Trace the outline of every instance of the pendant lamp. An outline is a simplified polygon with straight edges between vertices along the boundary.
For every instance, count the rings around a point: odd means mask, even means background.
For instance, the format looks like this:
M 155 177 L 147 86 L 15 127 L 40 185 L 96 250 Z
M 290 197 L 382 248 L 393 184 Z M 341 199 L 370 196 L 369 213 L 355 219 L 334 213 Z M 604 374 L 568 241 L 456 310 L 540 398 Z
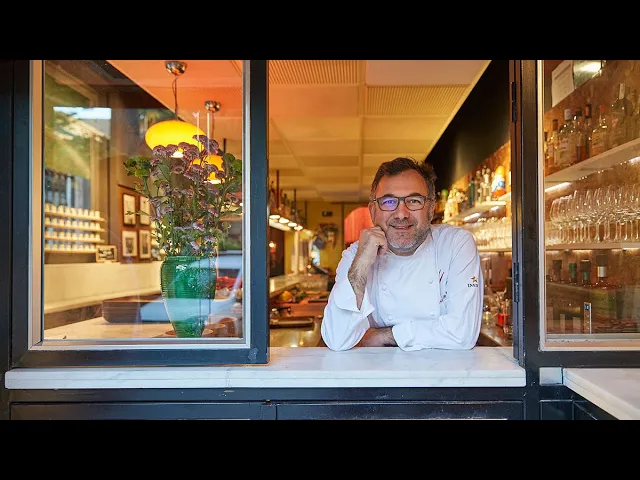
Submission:
M 162 121 L 154 124 L 148 129 L 145 135 L 145 140 L 148 146 L 152 149 L 159 145 L 166 146 L 171 144 L 178 145 L 182 142 L 188 143 L 200 147 L 200 143 L 192 137 L 199 135 L 206 135 L 199 127 L 179 119 L 178 112 L 177 79 L 186 71 L 186 63 L 181 61 L 165 61 L 166 70 L 174 76 L 172 87 L 175 102 L 174 119 Z M 175 152 L 181 154 L 182 152 Z

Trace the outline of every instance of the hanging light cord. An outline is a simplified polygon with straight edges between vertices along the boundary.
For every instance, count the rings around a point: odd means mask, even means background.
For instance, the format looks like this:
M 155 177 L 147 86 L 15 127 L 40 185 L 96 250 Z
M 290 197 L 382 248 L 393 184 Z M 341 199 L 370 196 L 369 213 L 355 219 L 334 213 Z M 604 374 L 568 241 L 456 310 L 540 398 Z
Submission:
M 179 77 L 176 75 L 172 83 L 172 89 L 174 97 L 175 110 L 174 111 L 175 119 L 178 120 L 178 107 L 177 86 L 177 81 Z

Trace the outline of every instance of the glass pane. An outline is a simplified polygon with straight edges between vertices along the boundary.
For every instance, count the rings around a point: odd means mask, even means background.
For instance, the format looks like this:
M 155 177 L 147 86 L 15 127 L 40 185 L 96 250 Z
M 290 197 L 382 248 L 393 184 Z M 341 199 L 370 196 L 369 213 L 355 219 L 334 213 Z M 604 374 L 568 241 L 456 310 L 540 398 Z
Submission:
M 601 340 L 616 341 L 612 346 L 626 345 L 621 341 L 640 339 L 640 171 L 640 62 L 636 60 L 546 60 L 542 62 L 542 138 L 544 164 L 539 170 L 544 172 L 544 235 L 545 313 L 544 330 L 547 342 L 569 340 L 573 342 Z
M 242 144 L 243 106 L 241 61 L 201 60 L 167 62 L 160 60 L 46 60 L 44 64 L 43 159 L 35 159 L 37 171 L 42 171 L 43 192 L 44 308 L 44 340 L 152 339 L 170 343 L 193 337 L 203 342 L 238 344 L 247 332 L 242 300 L 243 237 L 242 190 Z

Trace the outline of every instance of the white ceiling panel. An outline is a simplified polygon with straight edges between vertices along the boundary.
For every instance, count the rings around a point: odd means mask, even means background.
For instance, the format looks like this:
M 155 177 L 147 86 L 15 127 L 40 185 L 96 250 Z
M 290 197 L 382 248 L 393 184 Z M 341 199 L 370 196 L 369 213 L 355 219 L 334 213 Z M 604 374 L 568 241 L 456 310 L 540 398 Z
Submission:
M 352 139 L 360 139 L 361 133 L 361 120 L 356 117 L 317 117 L 315 118 L 297 118 L 299 119 L 285 118 L 279 119 L 274 122 L 281 136 L 288 141 L 305 140 L 329 140 Z
M 335 155 L 360 155 L 361 147 L 361 140 L 331 140 L 329 141 L 298 141 L 288 142 L 288 145 L 294 155 L 302 156 Z
M 326 168 L 314 167 L 305 169 L 306 174 L 312 177 L 317 182 L 326 177 L 333 179 L 333 181 L 339 182 L 341 177 L 342 178 L 360 177 L 360 171 L 359 167 L 328 167 Z
M 350 156 L 344 155 L 338 155 L 336 156 L 298 156 L 297 159 L 306 167 L 358 167 L 360 162 L 360 157 L 355 155 Z
M 444 85 L 448 84 L 459 85 L 468 85 L 472 83 L 480 70 L 484 70 L 490 61 L 486 60 L 366 60 L 366 84 L 382 86 L 419 85 Z
M 398 117 L 392 118 L 365 118 L 363 132 L 366 139 L 409 139 L 413 140 L 434 138 L 435 135 L 442 126 L 442 122 L 436 119 L 419 117 L 415 118 Z
M 386 139 L 382 140 L 372 139 L 365 139 L 363 142 L 363 157 L 372 154 L 382 154 L 390 156 L 411 155 L 411 156 L 422 155 L 430 150 L 433 141 L 426 139 Z
M 358 115 L 360 98 L 359 87 L 329 86 L 298 86 L 294 87 L 288 86 L 274 86 L 269 89 L 270 100 L 269 105 L 270 115 L 277 120 L 283 117 L 305 118 L 314 117 L 353 117 Z

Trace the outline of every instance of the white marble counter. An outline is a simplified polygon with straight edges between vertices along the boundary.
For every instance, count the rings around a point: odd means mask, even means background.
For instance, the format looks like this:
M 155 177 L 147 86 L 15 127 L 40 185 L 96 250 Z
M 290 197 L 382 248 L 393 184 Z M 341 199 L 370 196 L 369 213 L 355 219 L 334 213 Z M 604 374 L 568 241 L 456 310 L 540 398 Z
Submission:
M 563 384 L 575 392 L 615 417 L 622 420 L 640 419 L 640 368 L 564 368 L 563 373 Z
M 19 368 L 7 371 L 4 385 L 9 389 L 109 389 L 142 388 L 317 388 L 366 387 L 525 387 L 525 372 L 513 358 L 511 347 L 479 347 L 465 351 L 429 350 L 405 352 L 398 348 L 356 348 L 340 353 L 321 347 L 289 348 L 271 348 L 270 364 L 264 365 L 205 366 L 201 367 L 47 368 Z

